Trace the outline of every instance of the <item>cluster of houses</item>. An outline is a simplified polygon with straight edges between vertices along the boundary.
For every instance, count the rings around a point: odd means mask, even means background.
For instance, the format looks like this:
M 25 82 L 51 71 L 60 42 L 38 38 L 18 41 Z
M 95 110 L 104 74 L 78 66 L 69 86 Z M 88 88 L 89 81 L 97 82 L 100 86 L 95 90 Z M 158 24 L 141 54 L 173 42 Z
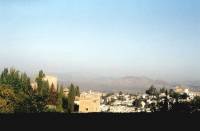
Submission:
M 133 101 L 137 98 L 133 95 L 126 94 L 120 93 L 115 93 L 111 94 L 105 94 L 102 96 L 101 105 L 101 111 L 104 112 L 133 112 L 136 110 L 132 108 L 132 105 Z
M 101 107 L 101 111 L 103 112 L 124 113 L 128 112 L 126 113 L 135 112 L 140 112 L 145 110 L 149 110 L 147 109 L 145 109 L 145 107 L 146 103 L 144 101 L 140 101 L 139 105 L 140 104 L 142 106 L 138 107 L 140 106 L 133 106 L 135 101 L 138 99 L 143 98 L 145 98 L 145 95 L 138 95 L 126 94 L 114 93 L 114 94 L 107 96 L 103 97 L 104 99 L 102 100 Z M 147 111 L 148 112 L 151 110 Z
M 200 92 L 196 91 L 190 91 L 189 88 L 185 88 L 180 86 L 177 86 L 175 90 L 175 92 L 179 93 L 180 94 L 184 94 L 184 93 L 188 95 L 187 101 L 188 99 L 188 101 L 192 100 L 195 96 L 200 96 Z
M 155 106 L 160 102 L 164 101 L 165 99 L 163 98 L 168 98 L 169 101 L 173 103 L 175 102 L 175 99 L 169 96 L 169 94 L 163 93 L 161 93 L 157 96 L 150 95 L 144 94 L 135 95 L 126 93 L 127 94 L 121 93 L 123 92 L 116 93 L 112 93 L 108 94 L 106 93 L 87 91 L 89 92 L 81 92 L 80 97 L 76 97 L 75 100 L 75 104 L 79 106 L 79 111 L 77 111 L 81 113 L 96 112 L 104 112 L 121 113 L 142 112 L 152 112 L 152 107 L 158 108 Z M 188 101 L 192 100 L 195 96 L 200 96 L 200 92 L 195 92 L 191 91 L 187 88 L 182 88 L 184 87 L 177 86 L 174 91 L 175 92 L 180 94 L 184 94 L 188 95 L 186 99 L 180 99 L 180 101 Z M 57 78 L 52 76 L 47 76 L 43 79 L 48 81 L 50 85 L 54 85 L 55 90 L 57 90 Z M 68 88 L 64 88 L 63 91 L 64 95 L 67 96 L 69 92 Z M 37 88 L 35 83 L 31 83 L 33 88 Z
M 127 112 L 125 113 L 136 112 L 151 112 L 153 111 L 152 108 L 153 107 L 156 109 L 154 110 L 158 109 L 158 103 L 164 102 L 165 98 L 166 98 L 170 101 L 168 102 L 174 103 L 176 102 L 175 98 L 170 97 L 170 95 L 165 93 L 161 93 L 157 96 L 150 95 L 144 94 L 137 95 L 127 94 L 114 93 L 106 96 L 101 97 L 103 98 L 101 105 L 101 111 L 104 112 L 115 112 L 120 113 Z M 187 88 L 186 88 L 178 86 L 176 88 L 175 86 L 174 92 L 180 94 L 180 95 L 184 95 L 184 94 L 188 97 L 184 98 L 179 98 L 178 101 L 190 101 L 196 96 L 200 96 L 200 92 L 197 92 L 191 91 Z

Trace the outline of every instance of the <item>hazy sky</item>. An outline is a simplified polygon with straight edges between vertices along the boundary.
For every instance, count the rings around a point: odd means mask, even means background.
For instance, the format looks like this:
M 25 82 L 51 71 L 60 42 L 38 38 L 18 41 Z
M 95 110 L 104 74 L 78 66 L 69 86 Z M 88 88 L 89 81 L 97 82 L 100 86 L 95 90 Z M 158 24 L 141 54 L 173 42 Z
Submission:
M 200 0 L 0 0 L 0 68 L 13 66 L 23 71 L 36 71 L 42 69 L 48 72 L 89 72 L 107 76 L 125 76 L 127 75 L 140 76 L 170 80 L 200 80 Z

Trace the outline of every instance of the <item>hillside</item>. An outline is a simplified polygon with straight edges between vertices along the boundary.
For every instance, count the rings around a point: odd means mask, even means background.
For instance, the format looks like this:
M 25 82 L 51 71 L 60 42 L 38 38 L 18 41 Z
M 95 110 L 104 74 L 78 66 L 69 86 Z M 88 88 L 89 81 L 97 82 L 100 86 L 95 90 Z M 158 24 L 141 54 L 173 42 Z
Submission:
M 92 90 L 110 92 L 116 92 L 120 91 L 136 93 L 137 92 L 143 92 L 147 89 L 152 85 L 153 85 L 157 88 L 161 88 L 164 87 L 168 88 L 172 88 L 172 85 L 164 81 L 160 80 L 153 80 L 149 78 L 145 77 L 141 77 L 129 76 L 119 78 L 103 77 L 90 77 L 82 76 L 77 77 L 72 75 L 71 76 L 67 76 L 61 75 L 59 77 L 60 82 L 62 83 L 71 84 L 69 83 L 74 83 L 77 85 L 79 85 L 82 90 Z

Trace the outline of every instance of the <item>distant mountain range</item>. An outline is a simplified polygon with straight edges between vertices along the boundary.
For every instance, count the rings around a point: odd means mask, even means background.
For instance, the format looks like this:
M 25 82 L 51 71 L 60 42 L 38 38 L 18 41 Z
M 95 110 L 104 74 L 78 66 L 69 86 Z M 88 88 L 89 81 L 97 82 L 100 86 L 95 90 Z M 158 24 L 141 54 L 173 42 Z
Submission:
M 107 92 L 117 92 L 121 91 L 125 92 L 138 93 L 144 92 L 146 90 L 152 85 L 153 85 L 157 88 L 161 88 L 164 87 L 170 89 L 168 88 L 173 88 L 173 85 L 165 81 L 159 80 L 154 80 L 146 77 L 142 77 L 128 76 L 119 78 L 103 77 L 98 77 L 82 75 L 62 75 L 57 74 L 59 81 L 59 82 L 67 84 L 73 83 L 77 85 L 79 85 L 81 90 L 91 90 Z
M 146 90 L 152 85 L 153 85 L 157 88 L 161 88 L 164 87 L 168 89 L 173 89 L 178 85 L 189 88 L 196 91 L 200 91 L 200 81 L 183 81 L 173 82 L 169 82 L 162 80 L 154 80 L 150 78 L 146 77 L 127 76 L 123 77 L 103 77 L 96 74 L 86 73 L 73 73 L 69 72 L 71 73 L 60 74 L 62 73 L 50 73 L 50 75 L 54 75 L 57 76 L 60 83 L 70 85 L 68 84 L 72 83 L 79 86 L 81 90 L 90 90 L 108 92 L 118 92 L 120 91 L 134 93 L 142 93 Z

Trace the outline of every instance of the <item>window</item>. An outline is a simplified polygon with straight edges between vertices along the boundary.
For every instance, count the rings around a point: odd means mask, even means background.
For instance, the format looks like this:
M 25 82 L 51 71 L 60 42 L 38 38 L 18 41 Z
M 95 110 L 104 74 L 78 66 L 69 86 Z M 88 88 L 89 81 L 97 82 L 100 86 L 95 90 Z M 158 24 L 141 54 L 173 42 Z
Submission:
M 86 111 L 88 111 L 88 108 L 86 108 Z

